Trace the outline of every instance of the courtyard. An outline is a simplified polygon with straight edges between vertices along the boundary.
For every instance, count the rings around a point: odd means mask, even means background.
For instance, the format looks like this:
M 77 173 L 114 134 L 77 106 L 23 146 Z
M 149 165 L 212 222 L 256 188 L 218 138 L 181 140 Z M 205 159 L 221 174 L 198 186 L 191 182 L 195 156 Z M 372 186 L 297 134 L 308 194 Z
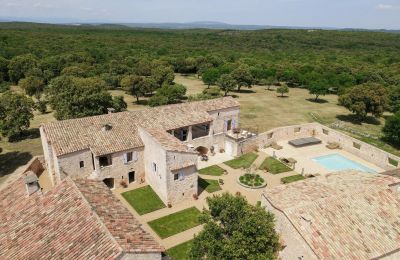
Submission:
M 154 236 L 159 243 L 167 249 L 167 253 L 177 256 L 180 260 L 184 250 L 187 251 L 194 235 L 201 231 L 202 227 L 198 220 L 200 212 L 207 207 L 206 202 L 207 197 L 227 192 L 234 194 L 240 194 L 246 197 L 249 202 L 254 205 L 258 204 L 265 188 L 249 188 L 239 183 L 239 178 L 252 173 L 265 184 L 267 189 L 286 184 L 303 180 L 308 175 L 326 174 L 332 172 L 313 160 L 313 158 L 332 154 L 338 154 L 355 162 L 363 165 L 377 172 L 384 170 L 348 152 L 338 149 L 331 150 L 326 147 L 326 143 L 319 144 L 306 147 L 296 148 L 288 144 L 288 140 L 283 140 L 277 143 L 283 148 L 279 150 L 267 148 L 256 151 L 234 158 L 223 153 L 218 153 L 209 156 L 209 160 L 205 161 L 199 160 L 199 194 L 197 199 L 188 200 L 168 207 L 164 205 L 147 183 L 133 183 L 127 188 L 113 190 L 117 196 L 143 225 L 144 229 Z M 287 165 L 280 162 L 281 158 L 293 158 L 297 162 L 293 165 Z

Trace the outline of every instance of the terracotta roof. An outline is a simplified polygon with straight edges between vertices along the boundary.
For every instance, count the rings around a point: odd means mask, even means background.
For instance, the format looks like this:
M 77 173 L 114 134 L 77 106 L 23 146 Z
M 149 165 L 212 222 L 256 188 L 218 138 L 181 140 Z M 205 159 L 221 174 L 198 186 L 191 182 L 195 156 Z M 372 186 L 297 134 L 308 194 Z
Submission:
M 175 129 L 191 125 L 213 121 L 208 112 L 221 109 L 233 107 L 238 107 L 239 103 L 232 98 L 227 97 L 217 99 L 187 103 L 163 106 L 154 108 L 103 115 L 48 123 L 43 125 L 43 130 L 46 135 L 49 142 L 53 145 L 56 155 L 59 156 L 86 149 L 91 149 L 94 154 L 99 155 L 103 155 L 135 148 L 143 146 L 137 130 L 138 126 L 168 130 Z M 112 125 L 111 130 L 103 132 L 102 127 L 107 124 Z
M 145 131 L 149 133 L 157 143 L 158 143 L 167 151 L 183 152 L 196 154 L 198 153 L 194 151 L 190 151 L 187 145 L 181 141 L 164 130 L 156 129 L 145 129 Z
M 341 172 L 313 178 L 298 182 L 266 190 L 264 195 L 272 205 L 284 213 L 319 259 L 370 259 L 393 253 L 400 249 L 400 194 L 393 190 L 389 186 L 400 182 L 397 178 L 375 174 L 360 173 L 352 172 Z
M 122 204 L 114 198 L 111 192 L 104 184 L 93 181 L 81 180 L 76 184 L 68 177 L 50 191 L 44 194 L 37 192 L 28 197 L 26 191 L 23 178 L 20 178 L 0 192 L 0 259 L 106 259 L 115 258 L 126 252 L 161 252 L 162 248 L 147 234 L 143 231 L 138 223 Z
M 400 168 L 398 168 L 396 169 L 387 171 L 380 173 L 383 175 L 394 176 L 392 177 L 400 178 Z

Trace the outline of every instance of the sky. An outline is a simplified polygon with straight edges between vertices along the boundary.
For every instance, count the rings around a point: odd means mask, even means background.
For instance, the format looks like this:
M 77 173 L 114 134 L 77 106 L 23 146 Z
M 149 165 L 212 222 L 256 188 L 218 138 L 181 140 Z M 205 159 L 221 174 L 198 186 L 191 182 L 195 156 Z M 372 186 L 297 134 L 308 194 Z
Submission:
M 259 25 L 321 27 L 350 28 L 381 29 L 400 29 L 400 0 L 140 0 L 23 0 L 0 0 L 0 18 L 10 17 L 15 18 L 26 18 L 39 20 L 43 22 L 91 22 L 124 23 L 148 23 L 213 21 L 234 24 Z

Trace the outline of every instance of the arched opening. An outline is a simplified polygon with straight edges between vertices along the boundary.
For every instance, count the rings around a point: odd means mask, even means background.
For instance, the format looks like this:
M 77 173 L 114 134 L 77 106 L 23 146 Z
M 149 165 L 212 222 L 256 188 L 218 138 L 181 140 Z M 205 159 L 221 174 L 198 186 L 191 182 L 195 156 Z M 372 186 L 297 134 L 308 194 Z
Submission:
M 109 189 L 113 189 L 114 187 L 114 178 L 107 178 L 103 180 L 103 181 L 107 186 Z

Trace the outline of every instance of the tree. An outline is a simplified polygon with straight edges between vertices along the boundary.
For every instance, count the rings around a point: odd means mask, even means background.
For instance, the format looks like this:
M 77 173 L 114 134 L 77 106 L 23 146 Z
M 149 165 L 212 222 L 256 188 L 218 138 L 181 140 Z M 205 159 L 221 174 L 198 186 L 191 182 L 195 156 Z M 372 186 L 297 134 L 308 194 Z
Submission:
M 34 105 L 33 101 L 29 98 L 23 95 L 12 93 L 11 91 L 7 91 L 2 95 L 0 97 L 0 132 L 3 136 L 8 137 L 17 136 L 21 134 L 24 130 L 28 129 L 30 125 L 30 121 L 33 117 L 33 112 Z
M 179 103 L 184 97 L 186 93 L 186 87 L 182 85 L 178 84 L 174 84 L 176 85 L 163 85 L 161 88 L 157 89 L 156 94 L 152 97 L 149 100 L 149 105 L 152 106 L 157 106 L 169 104 Z
M 45 92 L 50 105 L 55 111 L 55 117 L 59 120 L 89 116 L 99 115 L 107 112 L 107 108 L 112 107 L 113 104 L 111 95 L 106 90 L 106 85 L 104 81 L 97 77 L 87 78 L 79 78 L 68 76 L 60 76 L 51 81 Z
M 315 95 L 315 100 L 317 103 L 319 96 L 323 96 L 329 93 L 329 85 L 327 81 L 325 80 L 319 80 L 315 81 L 312 81 L 308 86 L 309 93 L 312 95 Z
M 139 102 L 139 97 L 144 95 L 145 92 L 141 83 L 143 80 L 143 78 L 139 76 L 133 75 L 129 75 L 124 77 L 123 77 L 120 84 L 122 88 L 132 95 L 134 95 L 136 98 L 138 104 Z
M 390 142 L 396 145 L 400 145 L 400 111 L 398 111 L 398 112 L 388 118 L 387 119 L 384 126 L 383 131 L 384 134 L 386 139 Z
M 142 81 L 140 82 L 141 86 L 140 88 L 142 89 L 144 94 L 151 94 L 159 88 L 159 87 L 155 79 L 151 77 L 144 77 Z
M 40 97 L 42 92 L 43 92 L 45 85 L 43 79 L 40 78 L 35 76 L 29 76 L 25 78 L 20 80 L 18 84 L 19 84 L 19 86 L 25 90 L 26 94 L 30 96 L 35 96 L 38 100 Z
M 216 84 L 217 80 L 218 80 L 220 75 L 219 74 L 219 70 L 215 68 L 210 68 L 206 70 L 202 73 L 202 80 L 208 87 L 208 88 L 212 85 Z
M 124 101 L 124 97 L 122 96 L 116 96 L 114 97 L 113 98 L 113 105 L 112 107 L 116 110 L 114 111 L 119 112 L 126 111 L 127 107 L 127 103 Z
M 400 85 L 396 86 L 393 86 L 389 88 L 389 111 L 394 113 L 398 111 L 400 111 Z
M 224 97 L 225 95 L 226 97 L 229 92 L 234 90 L 237 84 L 237 82 L 233 77 L 231 74 L 224 74 L 218 79 L 217 84 L 224 93 Z
M 30 54 L 25 54 L 27 55 L 23 55 L 17 56 L 11 59 L 8 65 L 8 67 L 9 71 L 8 71 L 10 79 L 12 82 L 17 83 L 20 79 L 24 78 L 29 71 L 34 69 L 38 67 L 38 60 L 34 55 Z
M 200 220 L 204 223 L 204 229 L 195 237 L 189 254 L 191 259 L 275 259 L 280 248 L 279 237 L 275 230 L 274 221 L 274 216 L 262 207 L 250 205 L 243 196 L 234 196 L 226 193 L 219 196 L 209 197 L 206 199 L 210 210 L 204 210 Z
M 43 100 L 39 100 L 39 101 L 35 103 L 35 107 L 40 113 L 45 114 L 47 111 L 47 102 Z
M 283 84 L 279 87 L 278 87 L 276 91 L 277 91 L 277 93 L 281 94 L 281 97 L 285 96 L 283 95 L 289 93 L 289 89 L 287 85 L 285 83 Z
M 9 61 L 6 59 L 0 56 L 0 83 L 1 83 L 8 80 L 8 67 Z
M 239 93 L 240 91 L 242 86 L 245 86 L 249 88 L 252 86 L 254 80 L 249 66 L 244 64 L 242 65 L 241 65 L 232 72 L 232 75 L 235 80 L 236 80 L 238 89 L 237 89 Z
M 375 83 L 365 83 L 352 88 L 344 94 L 339 97 L 339 103 L 348 109 L 357 116 L 360 120 L 364 120 L 369 112 L 375 117 L 379 118 L 383 113 L 388 104 L 388 94 L 386 88 L 382 85 Z
M 167 66 L 157 66 L 156 68 L 152 70 L 152 76 L 155 80 L 159 86 L 161 86 L 165 84 L 170 85 L 173 83 L 174 79 L 174 72 L 172 68 Z

